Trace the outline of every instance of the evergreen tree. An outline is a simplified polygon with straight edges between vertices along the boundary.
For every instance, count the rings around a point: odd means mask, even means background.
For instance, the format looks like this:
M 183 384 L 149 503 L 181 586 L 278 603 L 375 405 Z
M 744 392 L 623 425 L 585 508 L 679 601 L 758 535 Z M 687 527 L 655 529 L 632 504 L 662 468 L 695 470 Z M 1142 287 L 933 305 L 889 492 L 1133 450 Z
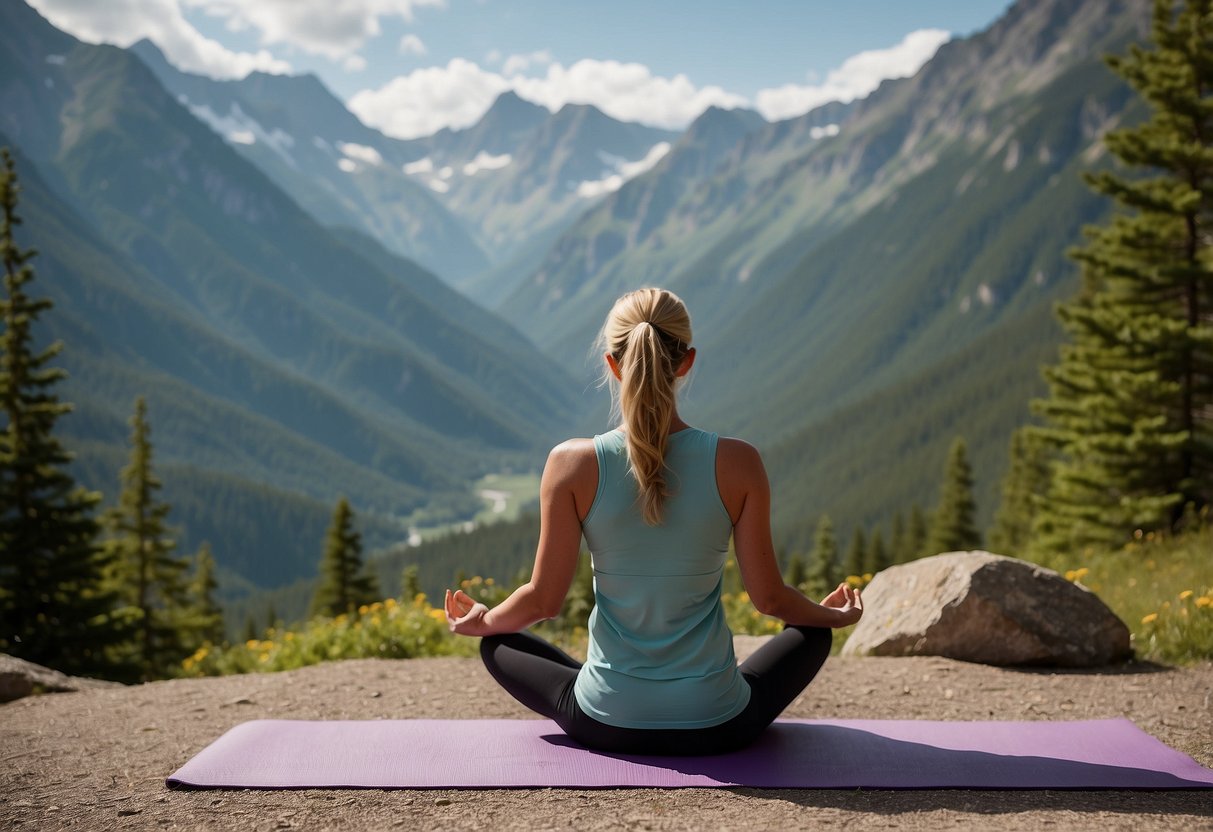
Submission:
M 335 616 L 355 611 L 359 606 L 372 603 L 378 599 L 379 591 L 374 576 L 364 571 L 361 556 L 361 536 L 353 527 L 353 512 L 347 500 L 343 496 L 338 502 L 326 536 L 324 553 L 320 566 L 321 580 L 312 601 L 311 615 Z
M 964 440 L 958 437 L 951 446 L 945 470 L 939 505 L 933 514 L 928 537 L 927 549 L 931 554 L 976 549 L 981 547 L 981 538 L 975 524 L 975 504 L 972 492 L 973 483 Z
M 422 592 L 419 579 L 419 569 L 417 564 L 410 564 L 402 570 L 401 581 L 401 597 L 403 602 L 410 603 Z
M 927 555 L 927 536 L 928 524 L 927 519 L 922 509 L 918 504 L 913 504 L 906 534 L 906 556 L 908 561 L 917 559 Z
M 857 527 L 852 535 L 843 564 L 843 572 L 846 577 L 859 577 L 863 575 L 865 554 L 867 549 L 865 536 L 863 530 Z
M 1035 433 L 1024 427 L 1013 434 L 1010 445 L 1010 465 L 1003 482 L 1001 500 L 989 537 L 991 549 L 999 554 L 1021 556 L 1026 552 L 1030 539 L 1038 501 L 1048 488 L 1049 473 L 1043 444 Z
M 253 616 L 250 612 L 246 617 L 244 628 L 244 638 L 245 642 L 254 640 L 258 640 L 258 634 Z
M 890 565 L 889 553 L 884 543 L 882 532 L 877 528 L 870 539 L 866 548 L 864 558 L 864 573 L 874 575 Z
M 121 490 L 117 505 L 105 514 L 107 537 L 105 547 L 109 555 L 109 582 L 120 598 L 120 612 L 134 629 L 133 638 L 115 653 L 121 661 L 133 663 L 141 679 L 145 681 L 168 675 L 189 652 L 189 604 L 187 579 L 188 561 L 175 555 L 176 543 L 171 537 L 166 522 L 171 507 L 157 498 L 162 485 L 152 469 L 152 446 L 144 398 L 137 397 L 131 423 L 131 455 L 129 463 L 121 472 Z
M 786 569 L 785 581 L 788 585 L 798 588 L 804 584 L 807 577 L 804 560 L 799 554 L 795 554 L 790 557 L 788 568 Z
M 581 554 L 572 584 L 563 604 L 561 614 L 561 623 L 568 632 L 577 627 L 587 628 L 590 614 L 595 604 L 592 563 L 589 554 Z
M 1087 246 L 1070 253 L 1082 265 L 1083 287 L 1078 297 L 1057 310 L 1071 341 L 1062 347 L 1059 363 L 1045 372 L 1051 395 L 1035 406 L 1047 422 L 1040 435 L 1057 451 L 1048 494 L 1035 519 L 1034 547 L 1053 552 L 1120 545 L 1137 529 L 1172 529 L 1190 503 L 1196 510 L 1210 503 L 1213 489 L 1213 244 L 1213 1 L 1155 1 L 1151 48 L 1133 46 L 1127 55 L 1108 58 L 1110 66 L 1148 102 L 1152 114 L 1144 123 L 1110 132 L 1103 144 L 1129 171 L 1106 171 L 1086 176 L 1093 190 L 1112 199 L 1119 210 L 1106 226 L 1086 228 Z
M 904 515 L 900 510 L 895 515 L 893 520 L 889 556 L 891 564 L 897 564 L 904 563 L 912 559 L 908 550 L 908 542 L 906 523 Z
M 221 645 L 225 640 L 224 619 L 222 609 L 215 597 L 217 582 L 214 574 L 216 566 L 209 544 L 203 542 L 195 556 L 193 573 L 188 592 L 191 602 L 191 612 L 189 618 L 189 627 L 192 632 L 191 646 L 195 648 L 209 641 L 212 645 Z
M 13 235 L 21 221 L 16 212 L 19 190 L 12 157 L 4 150 L 0 181 L 0 257 L 4 265 L 4 294 L 0 299 L 0 406 L 4 421 L 0 431 L 0 651 L 73 674 L 105 674 L 109 671 L 106 650 L 122 637 L 111 613 L 117 599 L 103 587 L 104 556 L 97 543 L 98 525 L 93 512 L 101 496 L 78 488 L 67 468 L 72 457 L 53 434 L 57 419 L 71 410 L 52 390 L 67 374 L 50 364 L 63 348 L 59 341 L 36 353 L 32 330 L 40 315 L 53 306 L 48 298 L 32 298 L 26 293 L 35 274 L 30 264 L 35 252 L 18 248 Z
M 809 558 L 809 565 L 806 580 L 806 593 L 818 600 L 830 592 L 838 584 L 838 548 L 831 518 L 824 513 L 820 518 L 816 529 L 814 547 Z

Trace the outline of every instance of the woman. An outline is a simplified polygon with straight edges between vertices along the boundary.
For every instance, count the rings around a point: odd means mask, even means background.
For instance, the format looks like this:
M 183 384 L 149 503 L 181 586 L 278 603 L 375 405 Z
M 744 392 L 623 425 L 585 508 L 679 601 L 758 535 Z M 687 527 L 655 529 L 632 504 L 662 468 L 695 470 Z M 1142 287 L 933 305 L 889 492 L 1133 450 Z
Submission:
M 773 551 L 769 520 L 770 488 L 760 456 L 751 445 L 691 428 L 677 413 L 674 390 L 695 364 L 689 315 L 682 301 L 668 290 L 641 289 L 617 300 L 599 337 L 623 426 L 605 435 L 567 441 L 551 451 L 541 482 L 541 530 L 533 577 L 492 610 L 459 591 L 446 593 L 445 610 L 452 633 L 482 637 L 481 656 L 493 677 L 522 704 L 557 723 L 573 739 L 590 748 L 622 753 L 711 754 L 740 748 L 754 740 L 811 681 L 829 654 L 832 628 L 854 624 L 863 613 L 859 592 L 842 583 L 819 604 L 783 582 Z M 583 533 L 592 555 L 596 606 L 590 617 L 588 657 L 585 665 L 522 629 L 558 614 L 574 576 Z M 788 625 L 738 668 L 720 600 L 722 576 L 731 535 L 745 588 L 759 611 L 780 618 Z

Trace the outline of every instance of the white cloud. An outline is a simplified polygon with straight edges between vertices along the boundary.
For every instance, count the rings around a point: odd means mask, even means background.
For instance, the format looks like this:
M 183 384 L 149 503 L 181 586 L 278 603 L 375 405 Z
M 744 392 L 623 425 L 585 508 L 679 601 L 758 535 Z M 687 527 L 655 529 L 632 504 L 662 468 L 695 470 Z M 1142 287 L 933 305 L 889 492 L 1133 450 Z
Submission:
M 523 97 L 541 104 L 554 111 L 568 103 L 593 104 L 614 118 L 673 129 L 684 127 L 711 105 L 729 108 L 748 105 L 745 98 L 715 86 L 697 88 L 683 73 L 670 78 L 655 75 L 643 64 L 583 59 L 566 68 L 557 62 L 549 66 L 545 75 L 537 78 L 513 77 L 509 84 Z
M 840 126 L 836 123 L 823 126 L 815 126 L 810 128 L 810 139 L 817 140 L 823 138 L 836 136 L 840 131 Z
M 540 50 L 525 54 L 514 54 L 506 58 L 502 67 L 502 71 L 506 76 L 514 75 L 524 72 L 534 64 L 547 66 L 553 63 L 554 59 L 549 50 Z
M 398 51 L 402 54 L 409 54 L 423 56 L 427 54 L 427 49 L 423 42 L 417 35 L 411 33 L 403 36 L 398 47 Z
M 465 176 L 473 176 L 483 170 L 496 170 L 508 166 L 512 160 L 511 155 L 507 153 L 496 156 L 491 155 L 484 151 L 480 151 L 472 161 L 463 165 L 462 171 Z
M 763 116 L 771 120 L 779 120 L 798 116 L 830 101 L 846 102 L 866 96 L 876 89 L 883 80 L 910 76 L 916 73 L 951 36 L 947 31 L 936 29 L 924 29 L 909 33 L 899 44 L 887 49 L 865 51 L 852 56 L 828 73 L 824 81 L 818 84 L 802 85 L 791 84 L 759 91 L 756 97 L 756 107 Z
M 500 63 L 503 57 L 502 52 L 498 49 L 493 48 L 485 56 L 485 62 L 490 65 L 494 65 Z
M 579 197 L 590 198 L 618 190 L 627 181 L 649 170 L 670 151 L 669 142 L 662 142 L 653 146 L 642 159 L 631 162 L 619 159 L 616 164 L 616 172 L 600 180 L 581 182 L 576 190 Z
M 380 20 L 384 18 L 398 18 L 410 23 L 414 21 L 414 11 L 421 7 L 444 7 L 446 0 L 343 0 L 335 3 L 330 0 L 181 0 L 190 7 L 203 9 L 207 14 L 224 20 L 229 29 L 236 31 L 252 28 L 259 31 L 263 45 L 288 44 L 311 54 L 323 55 L 337 62 L 356 52 L 368 41 L 381 33 Z
M 346 158 L 340 158 L 336 163 L 339 169 L 347 173 L 354 173 L 357 169 L 357 165 L 353 160 Z
M 424 68 L 396 78 L 379 88 L 361 91 L 348 100 L 348 107 L 369 125 L 395 137 L 405 139 L 429 135 L 444 127 L 458 129 L 475 124 L 501 92 L 511 88 L 524 98 L 555 111 L 567 103 L 593 104 L 616 119 L 675 129 L 685 126 L 711 105 L 729 108 L 749 105 L 745 98 L 714 86 L 697 88 L 684 74 L 669 78 L 655 76 L 642 64 L 584 59 L 567 68 L 557 62 L 549 65 L 545 74 L 539 77 L 507 76 L 480 67 L 475 63 L 459 57 L 442 66 Z
M 126 47 L 145 37 L 156 43 L 174 65 L 185 71 L 205 74 L 217 78 L 240 78 L 255 70 L 284 74 L 291 70 L 290 64 L 263 50 L 253 53 L 235 52 L 198 32 L 184 16 L 177 0 L 108 0 L 104 4 L 91 0 L 31 0 L 31 5 L 57 27 L 87 42 L 113 44 Z
M 444 127 L 459 128 L 470 126 L 480 118 L 500 93 L 509 87 L 505 79 L 495 73 L 485 71 L 472 62 L 457 57 L 446 65 L 419 69 L 394 79 L 378 89 L 361 91 L 348 100 L 347 105 L 363 122 L 395 137 L 404 139 L 429 135 Z
M 343 68 L 348 72 L 359 72 L 365 70 L 367 66 L 367 60 L 360 55 L 353 54 L 346 57 L 342 62 Z
M 343 155 L 352 159 L 373 165 L 381 165 L 383 161 L 381 154 L 373 147 L 361 145 L 349 142 L 337 142 L 337 148 Z

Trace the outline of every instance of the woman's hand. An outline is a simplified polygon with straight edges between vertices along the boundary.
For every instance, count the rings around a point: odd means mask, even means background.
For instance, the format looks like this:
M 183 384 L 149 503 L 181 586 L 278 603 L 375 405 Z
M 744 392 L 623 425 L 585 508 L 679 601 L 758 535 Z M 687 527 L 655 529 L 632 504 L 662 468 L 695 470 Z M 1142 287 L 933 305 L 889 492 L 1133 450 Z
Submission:
M 821 601 L 821 606 L 835 610 L 839 613 L 838 623 L 831 625 L 835 627 L 844 627 L 859 621 L 863 613 L 863 604 L 860 592 L 844 582 L 839 584 L 837 588 Z
M 452 633 L 468 636 L 477 636 L 492 635 L 484 619 L 489 610 L 485 604 L 475 601 L 460 589 L 453 592 L 446 590 L 444 605 L 448 627 Z

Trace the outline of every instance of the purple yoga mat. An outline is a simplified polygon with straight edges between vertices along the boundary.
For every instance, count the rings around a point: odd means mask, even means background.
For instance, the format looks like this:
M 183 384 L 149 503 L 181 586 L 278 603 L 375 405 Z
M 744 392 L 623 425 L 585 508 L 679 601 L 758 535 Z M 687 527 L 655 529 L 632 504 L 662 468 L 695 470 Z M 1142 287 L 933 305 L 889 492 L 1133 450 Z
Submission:
M 954 722 L 862 720 L 780 720 L 744 751 L 709 757 L 615 755 L 586 750 L 565 737 L 555 724 L 546 720 L 249 721 L 231 729 L 167 779 L 169 787 L 222 788 L 323 788 L 708 787 L 949 789 L 1176 789 L 1213 788 L 1213 772 L 1155 739 L 1126 719 L 1065 722 Z

